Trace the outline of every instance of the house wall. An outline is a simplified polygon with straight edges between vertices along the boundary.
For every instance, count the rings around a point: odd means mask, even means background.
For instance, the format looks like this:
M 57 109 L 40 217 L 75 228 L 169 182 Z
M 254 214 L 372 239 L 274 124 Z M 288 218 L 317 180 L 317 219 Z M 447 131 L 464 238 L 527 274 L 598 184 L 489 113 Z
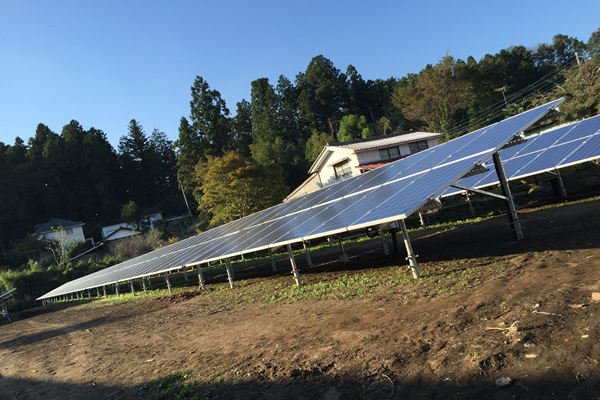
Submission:
M 299 187 L 291 194 L 287 197 L 284 201 L 294 198 L 300 197 L 304 195 L 315 191 L 322 188 L 319 175 L 315 173 L 311 176 Z
M 129 224 L 125 223 L 119 223 L 121 224 L 116 224 L 104 227 L 102 227 L 102 238 L 105 238 L 109 235 L 114 232 L 121 227 L 127 228 L 131 228 L 133 227 Z
M 141 232 L 139 231 L 132 231 L 123 229 L 116 232 L 108 239 L 110 241 L 119 239 L 136 235 L 141 234 Z
M 372 149 L 364 151 L 357 153 L 359 165 L 381 161 L 381 157 L 379 153 L 379 150 L 387 148 L 391 147 L 383 147 L 383 148 Z M 400 156 L 404 157 L 410 155 L 410 148 L 408 143 L 398 145 Z M 437 139 L 427 139 L 428 146 L 429 148 L 433 147 L 437 145 Z M 392 147 L 396 146 L 391 146 Z
M 82 225 L 76 227 L 63 229 L 59 231 L 55 232 L 50 232 L 43 235 L 39 235 L 40 239 L 44 237 L 49 240 L 65 241 L 63 242 L 69 246 L 76 241 L 81 243 L 85 243 L 85 238 Z M 73 233 L 66 233 L 72 228 Z
M 331 151 L 323 162 L 324 167 L 319 171 L 319 175 L 323 186 L 324 187 L 329 185 L 359 174 L 359 171 L 355 167 L 359 165 L 358 158 L 356 154 L 341 152 Z M 345 160 L 343 159 L 348 159 L 351 171 L 351 175 L 346 176 L 342 179 L 340 178 L 336 179 L 334 166 L 331 164 L 335 164 L 337 160 L 338 161 Z

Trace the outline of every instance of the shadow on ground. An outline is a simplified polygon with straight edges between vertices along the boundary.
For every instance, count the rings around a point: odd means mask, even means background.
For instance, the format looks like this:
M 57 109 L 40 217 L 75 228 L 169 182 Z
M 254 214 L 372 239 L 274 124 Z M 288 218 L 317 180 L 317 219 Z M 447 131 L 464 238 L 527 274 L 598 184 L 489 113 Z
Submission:
M 531 378 L 514 379 L 509 387 L 501 388 L 496 386 L 495 381 L 498 377 L 474 375 L 470 382 L 456 382 L 449 378 L 436 380 L 417 376 L 403 379 L 383 374 L 363 379 L 358 379 L 349 377 L 324 375 L 317 371 L 293 370 L 294 377 L 282 381 L 272 382 L 259 375 L 251 377 L 241 377 L 238 382 L 207 386 L 195 383 L 174 382 L 170 382 L 159 389 L 156 382 L 149 382 L 139 387 L 120 387 L 91 382 L 83 384 L 3 377 L 0 378 L 0 398 L 20 400 L 53 399 L 84 399 L 88 400 L 101 399 L 113 400 L 124 399 L 240 399 L 321 399 L 325 400 L 392 399 L 490 399 L 495 400 L 534 399 L 587 399 L 594 400 L 600 398 L 600 382 L 595 378 L 586 377 L 574 372 L 572 376 L 557 377 L 545 376 L 540 372 L 532 371 Z

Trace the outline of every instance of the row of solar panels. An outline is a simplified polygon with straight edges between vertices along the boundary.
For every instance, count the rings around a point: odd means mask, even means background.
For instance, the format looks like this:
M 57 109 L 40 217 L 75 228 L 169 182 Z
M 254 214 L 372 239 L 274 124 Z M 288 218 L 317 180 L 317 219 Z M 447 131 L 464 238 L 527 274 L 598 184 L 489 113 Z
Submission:
M 525 144 L 507 148 L 500 151 L 504 169 L 508 180 L 515 180 L 551 171 L 600 158 L 600 116 L 596 116 L 529 138 Z M 498 184 L 498 180 L 491 158 L 484 163 L 490 170 L 483 174 L 473 176 L 460 180 L 458 183 L 464 186 L 476 188 L 482 188 Z M 452 187 L 443 192 L 442 197 L 451 196 L 461 191 Z
M 560 99 L 542 106 L 366 173 L 319 190 L 202 233 L 190 238 L 64 284 L 39 298 L 44 299 L 164 272 L 271 248 L 278 248 L 286 244 L 297 243 L 378 225 L 406 218 L 429 201 L 436 198 L 450 186 L 476 166 L 481 164 L 523 131 L 564 100 Z

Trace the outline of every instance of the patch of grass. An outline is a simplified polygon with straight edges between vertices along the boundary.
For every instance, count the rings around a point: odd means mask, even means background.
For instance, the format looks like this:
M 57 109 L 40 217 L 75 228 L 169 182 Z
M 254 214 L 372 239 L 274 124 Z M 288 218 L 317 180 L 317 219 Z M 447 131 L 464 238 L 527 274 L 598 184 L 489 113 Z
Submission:
M 170 374 L 157 380 L 153 386 L 158 392 L 156 398 L 159 400 L 173 399 L 178 400 L 190 399 L 188 400 L 198 400 L 208 398 L 206 397 L 201 397 L 196 392 L 194 387 L 196 382 L 190 379 L 192 375 L 191 370 L 186 369 L 182 369 L 178 371 L 174 371 Z

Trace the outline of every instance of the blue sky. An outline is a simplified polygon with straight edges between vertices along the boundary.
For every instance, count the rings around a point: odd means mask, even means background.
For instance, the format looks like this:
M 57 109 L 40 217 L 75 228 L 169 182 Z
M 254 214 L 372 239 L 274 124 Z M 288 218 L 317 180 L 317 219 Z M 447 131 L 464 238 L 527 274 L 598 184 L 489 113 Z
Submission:
M 462 60 L 471 55 L 478 60 L 488 53 L 493 54 L 512 45 L 531 47 L 552 40 L 553 35 L 561 33 L 587 42 L 592 32 L 600 28 L 600 1 L 485 1 L 311 1 L 189 1 L 30 1 L 0 0 L 0 141 L 11 145 L 17 135 L 25 140 L 34 135 L 37 124 L 41 122 L 57 133 L 73 118 L 86 129 L 93 127 L 103 130 L 116 149 L 120 137 L 126 134 L 129 120 L 136 119 L 149 135 L 155 127 L 166 133 L 171 140 L 176 140 L 180 118 L 189 115 L 190 87 L 198 74 L 220 92 L 233 114 L 241 99 L 250 100 L 250 85 L 253 80 L 265 77 L 275 84 L 281 74 L 293 81 L 298 72 L 304 71 L 313 57 L 322 54 L 343 72 L 351 63 L 365 79 L 400 77 L 420 71 L 428 63 L 436 63 L 447 53 Z

